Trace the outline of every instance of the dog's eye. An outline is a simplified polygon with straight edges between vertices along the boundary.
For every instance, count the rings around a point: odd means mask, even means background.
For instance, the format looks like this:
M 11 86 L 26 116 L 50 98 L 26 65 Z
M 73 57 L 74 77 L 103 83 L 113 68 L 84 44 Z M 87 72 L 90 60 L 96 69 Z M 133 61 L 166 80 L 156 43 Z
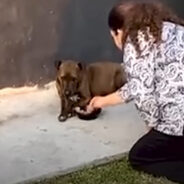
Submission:
M 73 77 L 72 80 L 74 82 L 78 81 L 77 80 L 77 79 Z
M 59 77 L 62 79 L 60 80 L 65 80 L 66 77 L 64 76 Z

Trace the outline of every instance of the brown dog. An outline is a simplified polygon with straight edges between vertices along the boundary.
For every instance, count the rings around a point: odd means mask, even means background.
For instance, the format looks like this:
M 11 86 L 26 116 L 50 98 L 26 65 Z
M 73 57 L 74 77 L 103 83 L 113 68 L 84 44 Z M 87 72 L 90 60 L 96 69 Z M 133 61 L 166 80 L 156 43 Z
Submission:
M 75 105 L 78 101 L 77 90 L 78 92 L 78 87 L 81 82 L 82 75 L 81 70 L 82 72 L 81 64 L 73 61 L 68 61 L 64 62 L 60 61 L 56 61 L 55 63 L 56 69 L 57 67 L 56 86 L 61 102 L 61 112 L 57 119 L 60 121 L 65 121 L 66 119 L 75 115 L 74 109 Z
M 56 84 L 61 101 L 62 105 L 61 113 L 59 117 L 59 121 L 63 121 L 75 114 L 74 110 L 75 106 L 85 110 L 85 108 L 94 96 L 103 96 L 111 93 L 115 91 L 125 84 L 126 80 L 125 73 L 121 64 L 107 61 L 105 62 L 98 62 L 85 66 L 78 62 L 68 60 L 62 62 L 60 61 L 57 65 L 58 72 L 57 75 Z M 95 119 L 101 111 L 101 109 L 96 109 L 90 113 L 82 113 L 76 112 L 76 113 L 80 119 L 90 120 L 91 119 Z

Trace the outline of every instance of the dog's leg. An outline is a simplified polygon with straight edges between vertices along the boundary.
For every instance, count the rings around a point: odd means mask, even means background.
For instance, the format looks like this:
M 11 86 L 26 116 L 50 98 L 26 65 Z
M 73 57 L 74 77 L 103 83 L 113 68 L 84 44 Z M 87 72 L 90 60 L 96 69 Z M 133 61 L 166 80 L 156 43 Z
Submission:
M 68 104 L 69 102 L 68 109 L 68 118 L 70 118 L 76 115 L 74 110 L 75 104 L 73 101 L 69 100 Z
M 58 115 L 58 119 L 61 123 L 62 122 L 66 121 L 68 117 L 67 108 L 67 103 L 65 98 L 63 97 L 61 97 L 61 112 L 59 116 Z
M 90 98 L 84 99 L 81 98 L 81 99 L 78 104 L 77 106 L 84 110 L 86 110 L 86 108 L 90 101 Z

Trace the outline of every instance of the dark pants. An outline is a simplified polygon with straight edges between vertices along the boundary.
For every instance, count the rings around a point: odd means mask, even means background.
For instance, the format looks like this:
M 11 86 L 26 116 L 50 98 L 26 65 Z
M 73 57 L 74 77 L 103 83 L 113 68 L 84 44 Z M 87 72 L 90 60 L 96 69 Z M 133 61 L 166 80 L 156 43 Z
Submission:
M 145 135 L 134 145 L 129 154 L 129 161 L 132 167 L 137 170 L 145 172 L 154 176 L 156 176 L 161 177 L 159 176 L 165 177 L 170 180 L 180 183 L 184 183 L 184 136 L 180 137 L 167 135 L 154 130 L 151 130 L 150 132 Z

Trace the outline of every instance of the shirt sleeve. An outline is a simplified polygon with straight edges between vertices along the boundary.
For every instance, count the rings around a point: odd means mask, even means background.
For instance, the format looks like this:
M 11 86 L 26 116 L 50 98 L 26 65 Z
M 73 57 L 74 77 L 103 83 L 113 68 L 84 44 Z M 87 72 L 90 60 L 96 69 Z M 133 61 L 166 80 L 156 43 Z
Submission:
M 124 103 L 128 103 L 128 102 L 133 100 L 133 96 L 131 94 L 130 87 L 129 86 L 131 82 L 129 81 L 130 82 L 126 82 L 121 88 L 117 90 L 118 95 L 119 95 Z
M 123 102 L 128 102 L 132 100 L 134 100 L 135 105 L 138 110 L 139 110 L 140 114 L 143 119 L 149 126 L 154 127 L 158 122 L 158 112 L 159 112 L 156 95 L 155 88 L 155 67 L 154 58 L 155 52 L 154 48 L 150 51 L 149 47 L 149 43 L 143 42 L 142 43 L 141 48 L 142 52 L 140 57 L 137 57 L 137 53 L 133 45 L 130 43 L 127 44 L 124 50 L 124 59 L 123 57 L 124 66 L 127 76 L 127 83 L 123 86 L 117 91 L 122 99 Z

